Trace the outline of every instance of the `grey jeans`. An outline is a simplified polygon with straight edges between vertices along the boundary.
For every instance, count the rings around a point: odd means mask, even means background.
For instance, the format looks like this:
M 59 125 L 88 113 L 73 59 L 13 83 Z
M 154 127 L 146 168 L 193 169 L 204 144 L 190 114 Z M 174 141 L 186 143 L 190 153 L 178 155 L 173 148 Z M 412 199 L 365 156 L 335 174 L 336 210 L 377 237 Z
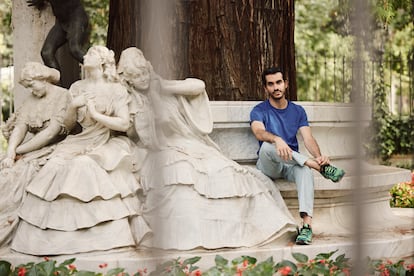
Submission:
M 299 208 L 300 213 L 306 212 L 309 216 L 313 217 L 314 193 L 314 181 L 313 174 L 310 168 L 303 164 L 310 158 L 295 151 L 292 152 L 292 160 L 285 161 L 276 153 L 276 145 L 264 142 L 261 147 L 259 153 L 259 158 L 256 165 L 259 170 L 269 177 L 273 179 L 283 178 L 296 183 L 298 196 Z

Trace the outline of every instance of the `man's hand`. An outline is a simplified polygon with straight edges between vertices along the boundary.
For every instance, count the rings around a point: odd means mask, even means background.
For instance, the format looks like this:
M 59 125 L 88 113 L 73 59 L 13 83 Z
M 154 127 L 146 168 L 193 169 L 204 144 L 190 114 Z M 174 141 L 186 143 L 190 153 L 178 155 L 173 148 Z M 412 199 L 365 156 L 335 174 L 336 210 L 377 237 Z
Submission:
M 274 145 L 275 143 L 277 153 L 282 159 L 286 161 L 288 160 L 292 160 L 292 150 L 288 145 L 282 138 L 278 137 L 277 136 L 274 140 Z
M 329 157 L 321 155 L 322 156 L 320 156 L 316 158 L 315 157 L 315 161 L 320 165 L 318 166 L 326 165 L 330 163 Z

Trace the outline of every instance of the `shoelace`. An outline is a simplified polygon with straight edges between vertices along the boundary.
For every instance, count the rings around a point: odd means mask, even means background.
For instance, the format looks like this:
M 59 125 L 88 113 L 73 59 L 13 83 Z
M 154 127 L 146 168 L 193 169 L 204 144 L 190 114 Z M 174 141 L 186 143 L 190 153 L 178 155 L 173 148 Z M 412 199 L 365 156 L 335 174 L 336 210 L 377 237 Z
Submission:
M 307 228 L 302 228 L 298 237 L 303 238 L 308 238 L 308 235 L 309 237 L 312 233 L 311 229 Z
M 324 172 L 325 174 L 334 175 L 336 171 L 336 168 L 331 166 L 325 166 L 324 168 Z

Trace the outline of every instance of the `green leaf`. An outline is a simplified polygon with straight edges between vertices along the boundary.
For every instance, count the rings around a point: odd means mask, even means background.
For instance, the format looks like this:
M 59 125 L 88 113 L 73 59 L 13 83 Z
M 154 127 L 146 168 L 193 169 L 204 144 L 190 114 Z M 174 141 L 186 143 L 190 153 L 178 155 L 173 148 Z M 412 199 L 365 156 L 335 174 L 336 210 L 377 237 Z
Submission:
M 195 256 L 197 257 L 194 257 L 184 260 L 183 263 L 184 266 L 189 264 L 191 265 L 199 261 L 202 258 L 199 256 Z
M 220 276 L 222 275 L 220 271 L 217 267 L 213 267 L 211 268 L 201 274 L 204 276 Z
M 117 275 L 125 270 L 122 268 L 115 268 L 110 270 L 109 270 L 106 275 L 109 276 Z
M 65 266 L 66 266 L 75 262 L 76 258 L 70 258 L 72 259 L 68 259 L 61 263 L 60 265 Z
M 300 253 L 295 253 L 293 252 L 292 254 L 293 258 L 299 262 L 300 263 L 306 263 L 308 260 L 309 259 L 307 255 Z
M 79 271 L 74 275 L 79 276 L 97 276 L 97 274 L 93 273 L 95 272 L 85 271 Z
M 191 265 L 189 269 L 189 272 L 192 272 L 200 268 L 197 266 L 193 266 Z
M 316 256 L 316 259 L 321 259 L 321 258 L 325 259 L 329 259 L 332 255 L 338 251 L 339 250 L 334 250 L 336 251 L 332 251 L 328 253 L 321 253 Z
M 0 260 L 0 275 L 9 275 L 11 272 L 11 263 L 8 263 L 10 262 Z
M 282 260 L 282 261 L 278 263 L 275 265 L 275 269 L 277 269 L 287 266 L 291 267 L 294 272 L 296 272 L 297 268 L 296 264 L 288 260 Z
M 256 264 L 257 260 L 256 258 L 248 256 L 242 256 L 243 260 L 247 260 L 249 264 Z
M 55 266 L 56 262 L 54 261 L 45 261 L 47 262 L 42 262 L 36 265 L 39 267 L 41 267 L 41 270 L 44 271 L 45 275 L 50 276 L 48 275 L 53 275 L 54 269 L 55 271 Z
M 219 267 L 223 267 L 227 266 L 228 262 L 228 260 L 219 255 L 216 255 L 215 260 L 215 264 Z

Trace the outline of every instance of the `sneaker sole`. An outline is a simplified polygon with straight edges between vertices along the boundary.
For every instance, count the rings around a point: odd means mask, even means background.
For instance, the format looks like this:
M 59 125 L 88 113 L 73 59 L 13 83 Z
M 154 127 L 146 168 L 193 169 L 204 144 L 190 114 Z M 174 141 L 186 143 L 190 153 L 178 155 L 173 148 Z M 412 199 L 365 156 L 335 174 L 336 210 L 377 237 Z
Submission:
M 300 245 L 311 245 L 312 243 L 313 242 L 304 241 L 300 240 L 295 242 L 297 243 L 295 244 Z

